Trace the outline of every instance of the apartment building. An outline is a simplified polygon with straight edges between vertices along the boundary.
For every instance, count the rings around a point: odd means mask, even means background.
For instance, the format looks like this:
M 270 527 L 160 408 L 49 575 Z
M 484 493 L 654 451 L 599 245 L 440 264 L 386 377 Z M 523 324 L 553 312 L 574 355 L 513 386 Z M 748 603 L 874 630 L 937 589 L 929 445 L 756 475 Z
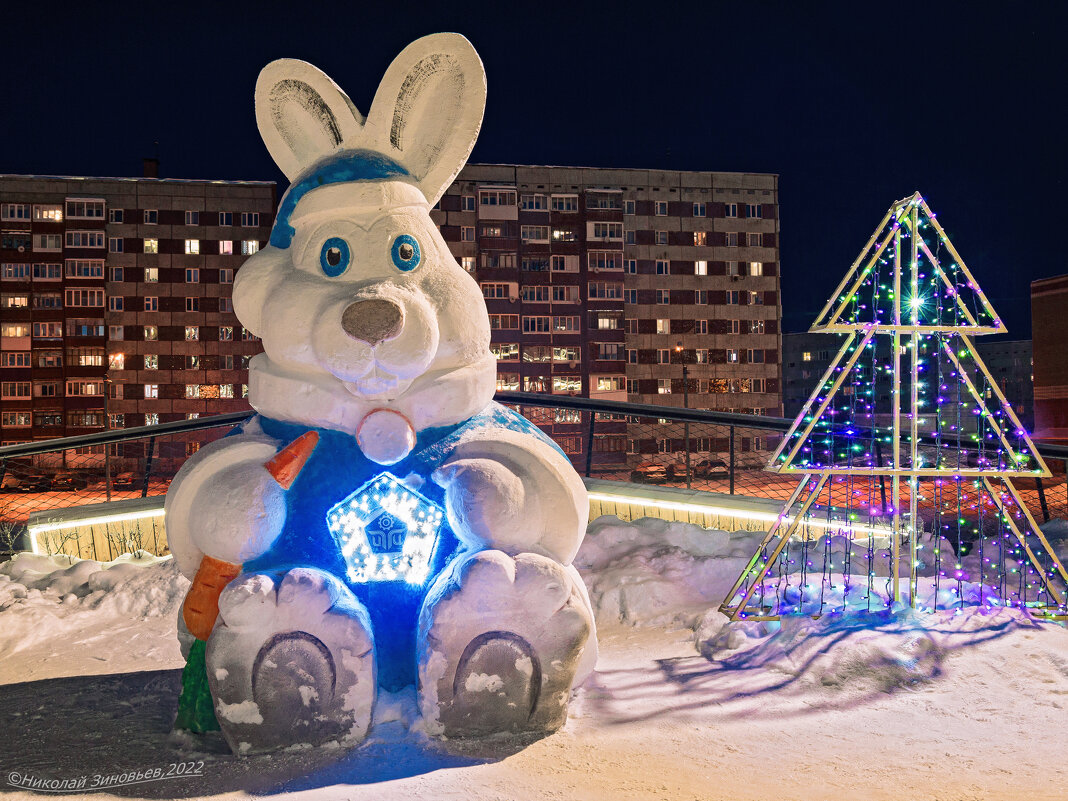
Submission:
M 479 281 L 489 309 L 500 389 L 573 395 L 671 406 L 781 415 L 778 176 L 757 174 L 468 164 L 432 213 L 457 260 Z M 655 452 L 664 448 L 628 435 L 626 424 L 606 420 L 594 442 L 594 462 L 617 461 L 621 454 Z M 576 413 L 559 411 L 537 419 L 578 462 L 585 448 Z
M 1035 438 L 1052 444 L 1068 444 L 1068 340 L 1065 323 L 1065 310 L 1068 305 L 1068 274 L 1031 282 L 1031 304 L 1033 347 L 1033 378 Z
M 231 291 L 235 274 L 246 257 L 267 243 L 276 203 L 274 183 L 144 178 L 89 178 L 3 175 L 0 181 L 0 439 L 5 444 L 183 419 L 247 408 L 247 360 L 261 345 L 241 328 L 232 312 Z
M 780 322 L 777 177 L 772 175 L 468 164 L 432 213 L 456 258 L 479 281 L 489 309 L 499 388 L 718 410 L 781 414 Z M 246 409 L 247 360 L 262 348 L 232 315 L 231 285 L 242 261 L 267 243 L 277 198 L 273 182 L 69 177 L 0 176 L 2 247 L 0 254 L 0 381 L 3 390 L 0 441 L 10 443 L 162 422 Z M 592 462 L 612 464 L 672 446 L 671 441 L 636 437 L 623 420 L 599 417 Z M 526 409 L 581 466 L 586 457 L 586 428 L 577 412 Z

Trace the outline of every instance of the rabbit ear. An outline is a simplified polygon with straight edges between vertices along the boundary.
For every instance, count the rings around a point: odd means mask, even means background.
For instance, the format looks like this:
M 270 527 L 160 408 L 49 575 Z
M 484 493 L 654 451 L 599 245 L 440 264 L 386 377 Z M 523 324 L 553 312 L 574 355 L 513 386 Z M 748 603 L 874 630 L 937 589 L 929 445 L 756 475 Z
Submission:
M 434 205 L 464 165 L 477 137 L 485 110 L 486 80 L 481 60 L 469 41 L 457 33 L 438 33 L 418 39 L 403 50 L 389 67 L 377 91 L 368 116 L 367 127 L 373 134 L 377 148 L 407 168 L 430 204 Z
M 364 119 L 348 97 L 327 75 L 309 63 L 293 59 L 280 59 L 270 63 L 260 72 L 255 91 L 255 102 L 257 123 L 264 141 L 274 161 L 291 181 L 314 162 L 341 149 L 345 141 L 359 138 Z

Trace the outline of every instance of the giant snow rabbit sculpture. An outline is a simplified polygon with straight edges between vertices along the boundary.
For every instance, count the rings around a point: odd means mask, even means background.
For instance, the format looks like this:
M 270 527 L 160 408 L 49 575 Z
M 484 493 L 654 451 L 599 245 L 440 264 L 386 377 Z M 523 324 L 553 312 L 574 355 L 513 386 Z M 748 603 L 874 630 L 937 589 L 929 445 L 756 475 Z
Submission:
M 301 744 L 358 744 L 372 724 L 376 693 L 416 684 L 426 731 L 444 737 L 547 733 L 563 725 L 572 688 L 591 672 L 597 649 L 589 599 L 572 562 L 585 530 L 589 510 L 583 483 L 556 445 L 522 417 L 492 401 L 496 371 L 486 307 L 477 285 L 451 254 L 428 213 L 466 162 L 482 121 L 486 89 L 482 62 L 468 41 L 457 34 L 436 34 L 411 43 L 389 67 L 365 119 L 327 75 L 301 60 L 277 60 L 263 69 L 256 86 L 256 116 L 263 140 L 292 185 L 281 200 L 269 245 L 243 264 L 234 287 L 234 307 L 243 326 L 262 339 L 265 352 L 250 363 L 249 400 L 258 413 L 237 432 L 202 449 L 185 463 L 166 496 L 166 527 L 177 565 L 193 583 L 178 622 L 188 662 L 178 725 L 201 730 L 216 723 L 236 754 Z

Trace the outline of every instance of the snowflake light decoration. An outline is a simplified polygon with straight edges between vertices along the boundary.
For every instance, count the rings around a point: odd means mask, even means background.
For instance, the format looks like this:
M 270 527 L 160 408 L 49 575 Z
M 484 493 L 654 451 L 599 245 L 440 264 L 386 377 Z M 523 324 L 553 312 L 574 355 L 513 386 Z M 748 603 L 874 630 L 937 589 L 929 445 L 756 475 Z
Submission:
M 426 581 L 443 519 L 444 510 L 386 471 L 366 483 L 327 512 L 327 525 L 339 546 L 347 567 L 347 578 L 356 583 L 403 580 L 412 585 L 421 585 Z

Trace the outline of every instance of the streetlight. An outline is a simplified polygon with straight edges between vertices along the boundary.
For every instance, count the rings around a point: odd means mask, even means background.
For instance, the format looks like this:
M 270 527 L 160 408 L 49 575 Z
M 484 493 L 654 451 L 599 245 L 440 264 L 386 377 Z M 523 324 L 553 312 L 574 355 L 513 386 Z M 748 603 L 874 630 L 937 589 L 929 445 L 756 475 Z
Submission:
M 682 363 L 683 387 L 684 397 L 684 409 L 688 409 L 688 366 L 684 359 L 683 343 L 680 341 L 676 343 L 675 351 L 679 359 Z M 689 421 L 684 421 L 684 428 L 685 452 L 686 476 L 686 485 L 687 489 L 691 489 L 691 463 Z

